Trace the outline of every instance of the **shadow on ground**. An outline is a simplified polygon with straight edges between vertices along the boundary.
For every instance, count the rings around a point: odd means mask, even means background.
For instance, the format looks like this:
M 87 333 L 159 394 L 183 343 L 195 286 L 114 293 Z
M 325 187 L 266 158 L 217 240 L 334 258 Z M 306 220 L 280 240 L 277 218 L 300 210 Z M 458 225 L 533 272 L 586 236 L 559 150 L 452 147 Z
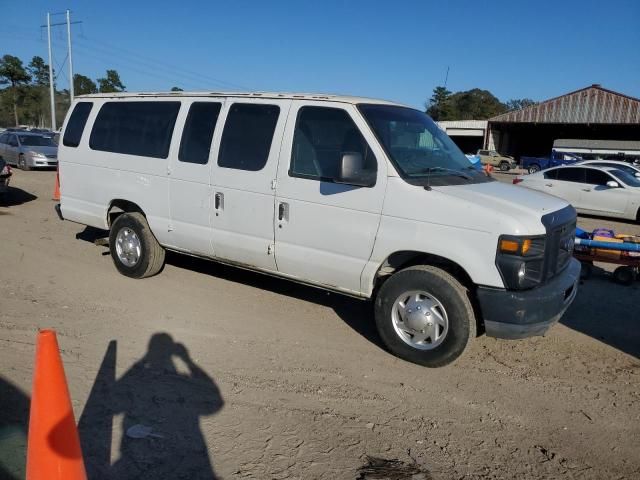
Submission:
M 383 345 L 375 327 L 372 302 L 360 300 L 282 279 L 225 265 L 218 263 L 175 253 L 168 251 L 166 259 L 167 263 L 178 267 L 187 269 L 229 281 L 247 285 L 331 308 L 346 324 L 369 341 L 383 349 Z
M 638 299 L 640 295 L 640 282 L 636 282 L 630 286 L 625 286 L 614 283 L 611 279 L 611 275 L 600 268 L 594 267 L 591 277 L 581 282 L 578 293 L 572 305 L 562 318 L 561 323 L 573 329 L 609 345 L 636 358 L 640 358 L 640 319 Z
M 342 295 L 332 293 L 279 278 L 224 265 L 219 263 L 172 252 L 167 252 L 166 262 L 171 265 L 230 281 L 243 284 L 317 304 L 331 308 L 350 327 L 365 338 L 379 347 L 384 349 L 382 342 L 376 330 L 373 320 L 373 307 L 371 302 L 359 300 Z M 107 231 L 90 227 L 86 227 L 76 235 L 77 239 L 93 243 L 98 239 L 109 236 Z M 108 255 L 108 249 L 102 253 Z
M 147 352 L 118 379 L 115 379 L 117 348 L 115 340 L 109 344 L 78 425 L 88 479 L 149 479 L 156 478 L 215 479 L 216 477 L 203 434 L 200 428 L 200 417 L 217 413 L 223 406 L 222 396 L 215 382 L 199 367 L 194 363 L 184 345 L 177 343 L 166 333 L 157 333 L 151 337 Z M 116 462 L 111 465 L 112 427 L 115 415 L 123 415 L 119 450 L 114 456 Z
M 38 198 L 38 197 L 20 188 L 10 186 L 7 192 L 0 196 L 0 207 L 10 207 L 24 204 L 32 201 Z
M 30 401 L 28 395 L 4 378 L 0 377 L 0 479 L 7 480 L 16 480 L 25 478 L 27 431 Z

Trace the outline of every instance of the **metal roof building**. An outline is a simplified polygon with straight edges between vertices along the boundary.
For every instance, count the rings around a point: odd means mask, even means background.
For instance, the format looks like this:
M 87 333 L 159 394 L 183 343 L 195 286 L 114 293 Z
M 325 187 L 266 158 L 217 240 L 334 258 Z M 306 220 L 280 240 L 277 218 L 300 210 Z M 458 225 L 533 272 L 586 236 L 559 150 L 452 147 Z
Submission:
M 595 84 L 588 87 L 553 98 L 523 109 L 504 113 L 489 120 L 485 142 L 488 149 L 495 149 L 503 153 L 517 156 L 526 155 L 549 155 L 554 140 L 562 138 L 593 140 L 640 140 L 640 99 L 632 97 L 603 88 L 599 85 Z

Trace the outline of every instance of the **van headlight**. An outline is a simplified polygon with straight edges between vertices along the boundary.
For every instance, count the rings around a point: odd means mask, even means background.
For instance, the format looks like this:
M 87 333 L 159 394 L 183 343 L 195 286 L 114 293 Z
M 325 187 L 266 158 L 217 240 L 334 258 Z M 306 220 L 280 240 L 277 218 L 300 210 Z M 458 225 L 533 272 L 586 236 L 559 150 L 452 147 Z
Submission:
M 496 264 L 505 285 L 509 289 L 521 290 L 535 287 L 542 282 L 544 270 L 545 236 L 518 236 L 504 235 L 499 237 L 496 259 Z

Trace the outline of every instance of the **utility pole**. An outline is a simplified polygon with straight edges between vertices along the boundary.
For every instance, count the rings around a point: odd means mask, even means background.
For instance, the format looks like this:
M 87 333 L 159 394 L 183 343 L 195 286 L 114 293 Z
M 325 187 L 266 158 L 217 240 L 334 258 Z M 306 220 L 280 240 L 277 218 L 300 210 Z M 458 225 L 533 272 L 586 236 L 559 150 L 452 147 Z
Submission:
M 51 108 L 51 128 L 55 131 L 57 127 L 56 123 L 55 108 L 55 80 L 53 74 L 53 63 L 51 37 L 51 27 L 66 25 L 67 29 L 67 39 L 69 67 L 69 90 L 71 103 L 74 98 L 73 73 L 72 48 L 71 45 L 71 25 L 74 24 L 83 23 L 80 21 L 71 22 L 70 18 L 71 10 L 66 10 L 66 12 L 54 13 L 47 13 L 47 24 L 40 27 L 47 27 L 48 39 L 49 70 L 50 82 Z M 66 21 L 52 24 L 51 19 L 51 15 L 62 15 L 66 15 Z
M 66 10 L 67 33 L 68 39 L 68 49 L 69 71 L 69 82 L 70 102 L 72 103 L 74 99 L 74 93 L 73 70 L 72 54 L 71 39 L 71 29 L 70 14 L 70 10 Z
M 53 132 L 57 130 L 56 126 L 55 103 L 55 91 L 53 73 L 52 59 L 51 38 L 51 30 L 50 13 L 47 13 L 47 22 L 48 44 L 49 73 L 50 92 L 51 110 L 51 128 Z
M 446 90 L 446 88 L 448 81 L 449 70 L 449 66 L 447 66 L 446 76 L 445 77 L 444 87 Z

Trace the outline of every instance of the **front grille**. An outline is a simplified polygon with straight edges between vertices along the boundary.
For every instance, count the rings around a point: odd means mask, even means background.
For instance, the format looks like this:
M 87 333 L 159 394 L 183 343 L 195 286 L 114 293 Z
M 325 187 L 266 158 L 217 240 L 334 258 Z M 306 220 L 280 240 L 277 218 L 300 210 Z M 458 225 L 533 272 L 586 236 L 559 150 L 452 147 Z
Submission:
M 562 272 L 568 265 L 572 257 L 574 245 L 576 225 L 576 216 L 574 208 L 570 206 L 558 212 L 544 216 L 543 221 L 547 230 L 547 239 L 545 253 L 545 278 L 550 279 Z

